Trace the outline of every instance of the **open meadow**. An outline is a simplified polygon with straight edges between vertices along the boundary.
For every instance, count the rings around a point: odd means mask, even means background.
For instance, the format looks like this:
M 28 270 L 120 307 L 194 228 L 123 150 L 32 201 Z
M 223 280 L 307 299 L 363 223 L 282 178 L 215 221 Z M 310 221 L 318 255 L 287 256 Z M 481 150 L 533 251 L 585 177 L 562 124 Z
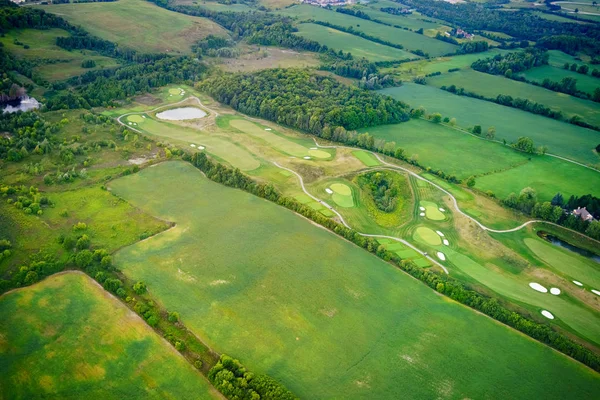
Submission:
M 546 79 L 556 82 L 560 82 L 563 78 L 572 78 L 577 80 L 577 89 L 584 92 L 591 94 L 600 86 L 600 78 L 594 77 L 590 74 L 581 74 L 574 71 L 564 69 L 563 67 L 557 67 L 549 65 L 543 65 L 545 66 L 535 67 L 520 74 L 528 80 L 541 83 Z M 578 65 L 583 65 L 582 63 L 578 63 Z
M 45 6 L 37 6 L 50 13 L 54 13 L 64 18 L 72 24 L 84 26 L 87 31 L 106 40 L 115 42 L 122 46 L 143 52 L 190 53 L 192 44 L 210 34 L 228 36 L 227 32 L 219 25 L 205 18 L 193 17 L 166 10 L 157 6 L 146 0 L 120 0 L 111 2 L 56 4 Z
M 139 317 L 87 276 L 76 271 L 50 277 L 32 286 L 5 294 L 0 299 L 0 354 L 0 399 L 60 398 L 64 399 L 91 398 L 113 399 L 188 398 L 193 393 L 194 398 L 202 399 L 221 398 L 204 377 L 196 370 L 165 340 L 161 338 Z
M 593 166 L 600 167 L 600 157 L 594 151 L 595 146 L 599 143 L 600 133 L 595 131 L 512 108 L 485 101 L 452 94 L 433 87 L 411 83 L 405 83 L 400 87 L 383 89 L 379 92 L 406 102 L 413 107 L 423 106 L 430 113 L 440 112 L 444 117 L 455 118 L 457 125 L 464 128 L 471 128 L 475 125 L 481 125 L 484 132 L 491 126 L 496 127 L 496 140 L 506 139 L 508 143 L 515 142 L 519 137 L 524 136 L 530 137 L 534 142 L 536 146 L 543 145 L 548 146 L 548 152 L 572 159 Z
M 253 371 L 269 373 L 301 397 L 326 397 L 363 398 L 409 396 L 415 398 L 480 397 L 491 391 L 502 397 L 525 398 L 541 395 L 558 398 L 566 396 L 589 397 L 600 388 L 598 375 L 552 350 L 481 315 L 435 294 L 428 288 L 366 252 L 278 206 L 243 192 L 208 181 L 190 164 L 170 161 L 110 183 L 111 190 L 146 211 L 176 223 L 175 227 L 159 235 L 119 251 L 116 256 L 116 264 L 131 278 L 144 280 L 153 294 L 168 308 L 178 310 L 185 324 L 217 350 L 235 354 Z

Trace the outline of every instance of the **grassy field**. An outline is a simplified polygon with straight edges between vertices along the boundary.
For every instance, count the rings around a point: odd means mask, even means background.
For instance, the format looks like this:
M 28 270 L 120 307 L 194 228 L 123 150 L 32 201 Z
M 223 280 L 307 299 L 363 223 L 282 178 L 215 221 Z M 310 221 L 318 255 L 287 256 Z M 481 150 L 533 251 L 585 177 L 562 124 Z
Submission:
M 197 371 L 163 339 L 158 336 L 143 320 L 106 292 L 94 281 L 82 274 L 73 272 L 52 276 L 37 284 L 0 297 L 0 351 L 0 399 L 60 398 L 64 399 L 89 398 L 117 399 L 186 398 L 192 393 L 195 398 L 207 399 L 220 397 L 203 376 Z
M 193 17 L 163 9 L 146 0 L 121 0 L 114 2 L 106 2 L 79 4 L 64 4 L 45 6 L 39 6 L 48 12 L 58 14 L 74 25 L 81 25 L 92 34 L 116 43 L 124 47 L 146 52 L 190 53 L 192 44 L 210 34 L 215 34 L 224 36 L 228 35 L 224 29 L 217 24 L 205 18 Z
M 178 309 L 185 323 L 217 350 L 235 354 L 253 371 L 268 373 L 280 380 L 298 396 L 309 398 L 373 398 L 407 396 L 414 398 L 482 398 L 491 392 L 506 398 L 557 397 L 589 397 L 600 389 L 599 375 L 548 348 L 464 307 L 447 300 L 375 257 L 273 204 L 239 191 L 210 182 L 188 164 L 173 161 L 112 182 L 112 190 L 143 209 L 176 222 L 175 228 L 116 253 L 116 263 L 128 276 L 148 282 L 149 290 L 168 308 Z
M 368 14 L 371 18 L 380 20 L 388 24 L 399 26 L 413 30 L 424 29 L 424 30 L 441 28 L 439 24 L 411 18 L 399 15 L 395 15 L 381 11 L 379 10 L 384 6 L 377 3 L 372 7 L 370 3 L 366 6 L 358 5 L 353 5 L 352 7 Z M 400 7 L 396 4 L 391 7 Z
M 292 17 L 298 17 L 299 21 L 310 19 L 328 22 L 339 26 L 350 27 L 368 34 L 388 41 L 392 43 L 403 45 L 407 50 L 420 50 L 432 56 L 438 56 L 452 53 L 456 50 L 457 46 L 406 30 L 392 27 L 352 16 L 327 10 L 323 8 L 303 4 L 291 7 L 279 12 Z
M 410 58 L 418 58 L 418 56 L 399 49 L 373 42 L 363 38 L 341 31 L 311 23 L 299 24 L 299 31 L 296 33 L 310 40 L 314 40 L 337 51 L 341 50 L 345 52 L 349 52 L 356 58 L 366 58 L 371 61 L 381 61 L 400 60 Z
M 33 70 L 44 79 L 50 81 L 60 80 L 82 74 L 87 71 L 118 66 L 118 61 L 111 58 L 102 56 L 95 52 L 86 50 L 76 51 L 68 51 L 57 46 L 56 37 L 69 37 L 69 33 L 61 29 L 54 28 L 46 30 L 22 29 L 7 31 L 0 39 L 0 43 L 4 44 L 4 48 L 19 58 L 23 58 L 32 61 L 48 60 L 53 63 L 41 63 Z M 82 60 L 92 60 L 96 62 L 96 68 L 81 68 Z M 14 41 L 18 41 L 30 47 L 26 50 L 23 45 L 17 45 Z
M 591 125 L 600 126 L 600 108 L 597 103 L 553 91 L 540 87 L 506 78 L 502 76 L 487 74 L 472 70 L 463 70 L 426 79 L 427 83 L 436 87 L 455 85 L 468 91 L 491 98 L 496 98 L 499 94 L 510 95 L 515 98 L 524 98 L 544 105 L 554 110 L 563 112 L 564 115 L 570 117 L 574 115 L 578 115 Z
M 549 152 L 559 155 L 584 163 L 600 167 L 600 158 L 593 150 L 599 141 L 600 133 L 594 131 L 519 110 L 476 99 L 459 96 L 428 86 L 406 83 L 402 87 L 384 89 L 380 92 L 409 103 L 412 107 L 424 106 L 429 113 L 438 112 L 450 118 L 456 118 L 457 125 L 466 128 L 479 124 L 485 132 L 490 125 L 497 128 L 496 138 L 500 140 L 505 139 L 510 143 L 515 141 L 522 136 L 527 136 L 533 139 L 536 145 L 548 145 Z
M 526 71 L 520 74 L 530 81 L 541 82 L 545 79 L 549 79 L 552 81 L 559 82 L 564 78 L 569 77 L 577 80 L 577 89 L 592 94 L 596 88 L 600 87 L 600 78 L 598 78 L 591 76 L 591 72 L 586 75 L 565 69 L 561 67 L 556 67 L 548 65 L 537 67 Z M 578 65 L 582 65 L 582 63 L 578 63 Z

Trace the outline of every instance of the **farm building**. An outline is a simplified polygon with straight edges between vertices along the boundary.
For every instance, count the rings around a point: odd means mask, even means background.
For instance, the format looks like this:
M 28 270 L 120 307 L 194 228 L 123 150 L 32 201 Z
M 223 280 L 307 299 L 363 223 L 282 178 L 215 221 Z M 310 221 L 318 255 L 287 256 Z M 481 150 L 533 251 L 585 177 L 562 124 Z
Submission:
M 587 221 L 593 221 L 594 219 L 592 215 L 587 211 L 586 207 L 581 208 L 581 207 L 576 208 L 578 209 L 573 210 L 573 215 L 580 217 L 582 220 Z

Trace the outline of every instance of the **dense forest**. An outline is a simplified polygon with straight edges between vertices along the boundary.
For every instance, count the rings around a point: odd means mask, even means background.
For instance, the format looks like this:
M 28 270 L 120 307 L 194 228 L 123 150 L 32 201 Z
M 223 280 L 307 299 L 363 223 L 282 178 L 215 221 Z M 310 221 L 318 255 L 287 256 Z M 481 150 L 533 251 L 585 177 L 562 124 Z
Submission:
M 398 197 L 399 191 L 398 184 L 391 178 L 391 174 L 387 174 L 383 172 L 370 172 L 359 177 L 359 182 L 362 188 L 368 191 L 378 209 L 384 212 L 389 213 L 395 210 L 398 204 Z
M 470 66 L 475 70 L 496 75 L 506 75 L 510 76 L 514 73 L 522 72 L 535 67 L 548 64 L 549 54 L 544 50 L 533 48 L 529 48 L 522 51 L 503 54 L 499 54 L 493 57 L 477 60 Z
M 407 105 L 389 97 L 344 85 L 332 78 L 315 75 L 306 70 L 294 69 L 274 69 L 245 74 L 241 73 L 216 76 L 202 82 L 197 87 L 219 101 L 245 114 L 257 116 L 318 135 L 340 127 L 350 130 L 371 126 L 400 122 L 409 119 Z

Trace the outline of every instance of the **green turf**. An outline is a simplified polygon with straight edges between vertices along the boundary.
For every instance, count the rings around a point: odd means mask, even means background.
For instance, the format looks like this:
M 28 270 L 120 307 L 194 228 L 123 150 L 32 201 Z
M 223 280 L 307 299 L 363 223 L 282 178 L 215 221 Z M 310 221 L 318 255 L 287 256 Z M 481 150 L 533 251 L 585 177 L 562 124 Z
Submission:
M 553 350 L 437 294 L 432 290 L 364 251 L 276 205 L 242 192 L 209 181 L 188 164 L 172 161 L 111 182 L 112 189 L 135 205 L 156 215 L 177 222 L 175 228 L 117 252 L 115 263 L 130 278 L 143 280 L 158 300 L 168 308 L 179 311 L 185 324 L 216 350 L 238 356 L 249 369 L 257 373 L 268 373 L 282 382 L 301 398 L 483 398 L 494 392 L 494 397 L 509 398 L 557 397 L 590 398 L 600 390 L 599 375 Z
M 463 88 L 468 91 L 490 98 L 495 98 L 500 94 L 509 95 L 515 98 L 520 98 L 539 103 L 556 111 L 560 111 L 567 117 L 578 115 L 587 122 L 595 126 L 600 126 L 600 108 L 597 103 L 529 84 L 500 76 L 488 74 L 472 70 L 462 70 L 449 74 L 445 74 L 427 79 L 428 84 L 437 87 L 454 85 L 458 88 Z M 588 87 L 584 84 L 581 89 L 587 91 Z M 599 80 L 596 78 L 588 77 L 588 80 Z
M 416 240 L 420 241 L 433 246 L 438 246 L 442 244 L 442 240 L 440 236 L 433 230 L 427 227 L 418 227 L 415 232 L 413 236 Z
M 346 27 L 352 27 L 356 30 L 361 31 L 372 36 L 400 45 L 409 50 L 420 50 L 432 56 L 437 56 L 454 53 L 457 46 L 406 30 L 392 27 L 356 17 L 318 7 L 303 4 L 290 7 L 279 12 L 282 14 L 299 18 L 299 20 L 306 20 L 310 19 L 318 21 L 324 21 L 336 25 Z M 337 50 L 337 47 L 330 46 Z M 374 48 L 372 44 L 370 48 Z
M 412 261 L 416 265 L 423 268 L 431 266 L 431 262 L 427 259 L 423 257 L 418 258 L 410 261 Z
M 419 163 L 425 167 L 430 167 L 435 170 L 442 170 L 447 174 L 454 175 L 461 179 L 474 175 L 483 174 L 512 167 L 527 162 L 527 156 L 499 144 L 487 142 L 467 134 L 454 130 L 449 127 L 422 120 L 411 120 L 405 123 L 390 125 L 385 125 L 363 129 L 359 132 L 368 132 L 377 138 L 396 142 L 397 146 L 403 148 L 407 157 L 416 155 Z M 465 162 L 465 154 L 469 155 L 468 162 Z M 456 149 L 456 151 L 447 151 L 450 149 Z
M 445 215 L 437 208 L 439 208 L 437 204 L 432 202 L 421 200 L 419 204 L 424 207 L 425 207 L 426 211 L 426 217 L 431 220 L 438 221 L 440 221 L 446 219 Z
M 419 57 L 403 50 L 373 42 L 358 36 L 334 29 L 311 23 L 305 23 L 300 25 L 297 34 L 307 39 L 316 41 L 337 51 L 341 50 L 350 53 L 356 58 L 366 58 L 372 62 L 383 61 L 400 60 L 410 58 L 417 58 Z
M 592 151 L 598 143 L 599 133 L 591 130 L 512 108 L 502 106 L 489 102 L 452 94 L 433 87 L 408 83 L 404 83 L 401 87 L 384 89 L 380 92 L 409 103 L 413 107 L 424 106 L 430 113 L 439 112 L 445 117 L 456 118 L 457 124 L 462 127 L 471 127 L 475 125 L 482 125 L 484 133 L 490 125 L 496 128 L 496 139 L 506 139 L 509 143 L 515 141 L 522 136 L 527 136 L 533 139 L 536 145 L 547 145 L 550 152 L 585 163 L 600 166 L 600 157 Z
M 565 69 L 561 67 L 556 67 L 548 65 L 545 65 L 528 70 L 520 74 L 529 80 L 541 83 L 546 79 L 556 82 L 559 82 L 563 79 L 569 77 L 577 80 L 577 89 L 584 92 L 591 94 L 600 86 L 600 78 L 593 77 L 590 72 L 586 75 Z M 600 113 L 597 110 L 596 113 Z M 577 65 L 582 65 L 581 63 Z
M 351 153 L 365 165 L 368 167 L 372 167 L 375 166 L 380 165 L 379 161 L 370 153 L 364 151 L 358 150 Z
M 354 206 L 354 202 L 351 188 L 345 184 L 339 183 L 333 183 L 330 187 L 333 191 L 332 198 L 336 204 L 342 207 L 348 208 Z
M 311 156 L 320 159 L 326 159 L 331 158 L 331 154 L 326 151 L 320 150 L 310 149 L 308 152 L 309 156 Z
M 245 119 L 234 119 L 229 121 L 229 125 L 241 131 L 254 137 L 265 141 L 272 147 L 279 151 L 293 156 L 300 157 L 307 156 L 309 149 L 283 137 L 276 134 L 271 131 L 267 131 L 262 127 Z M 328 158 L 330 154 L 326 153 L 326 158 Z
M 61 29 L 54 28 L 45 30 L 25 29 L 16 29 L 6 32 L 0 39 L 5 49 L 19 58 L 35 61 L 34 73 L 38 74 L 42 78 L 49 81 L 53 81 L 65 79 L 93 70 L 116 67 L 120 64 L 114 59 L 100 55 L 95 52 L 87 50 L 79 50 L 68 51 L 56 45 L 56 38 L 71 36 L 68 32 Z M 81 63 L 85 60 L 92 60 L 96 62 L 96 68 L 82 68 Z M 15 39 L 30 47 L 27 49 L 14 43 Z M 43 61 L 53 61 L 48 63 Z
M 140 318 L 86 276 L 78 272 L 51 276 L 39 284 L 0 297 L 0 383 L 2 399 L 35 399 L 50 398 L 61 399 L 96 398 L 109 399 L 188 398 L 192 392 L 195 399 L 219 398 L 206 379 Z
M 138 114 L 133 114 L 135 115 L 131 115 L 127 116 L 127 120 L 131 122 L 140 123 L 144 122 L 145 118 L 142 116 Z
M 219 25 L 205 18 L 187 16 L 180 13 L 168 11 L 144 0 L 121 0 L 113 2 L 102 2 L 87 4 L 58 4 L 47 6 L 37 6 L 50 13 L 55 13 L 75 25 L 81 25 L 90 33 L 123 46 L 145 52 L 191 53 L 191 45 L 210 34 L 227 35 L 226 31 Z
M 352 192 L 350 188 L 346 185 L 338 183 L 336 183 L 331 185 L 331 189 L 335 192 L 341 195 L 346 196 L 351 196 Z

